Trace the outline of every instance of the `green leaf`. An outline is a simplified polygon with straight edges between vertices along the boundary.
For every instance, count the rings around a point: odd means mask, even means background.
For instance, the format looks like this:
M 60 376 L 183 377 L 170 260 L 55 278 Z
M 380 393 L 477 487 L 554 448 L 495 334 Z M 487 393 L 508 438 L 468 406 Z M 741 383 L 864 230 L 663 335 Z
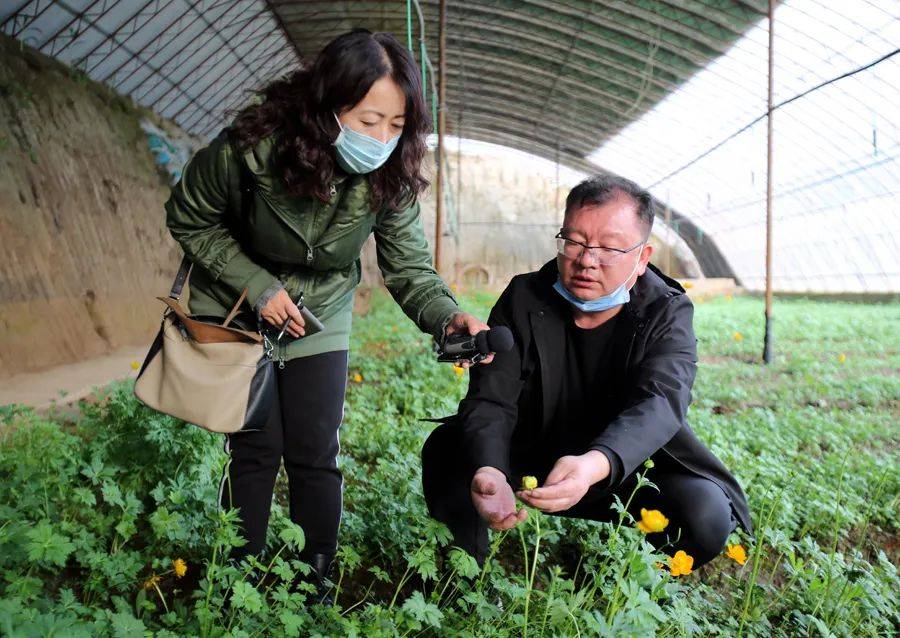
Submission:
M 234 584 L 232 591 L 231 603 L 233 607 L 245 610 L 252 613 L 257 613 L 263 608 L 263 600 L 260 594 L 253 586 L 245 582 L 241 581 Z
M 449 559 L 454 572 L 466 578 L 476 578 L 480 573 L 480 569 L 476 560 L 469 553 L 457 548 L 453 548 L 450 552 Z
M 440 622 L 443 618 L 443 614 L 436 605 L 426 602 L 421 592 L 416 591 L 407 599 L 401 609 L 413 618 L 430 626 L 435 627 L 440 627 Z
M 44 520 L 25 533 L 28 539 L 26 546 L 27 555 L 30 561 L 52 564 L 61 567 L 65 565 L 68 557 L 76 546 L 65 536 L 54 532 L 49 522 Z
M 286 522 L 286 526 L 279 534 L 279 538 L 286 544 L 296 551 L 301 551 L 305 545 L 305 534 L 300 526 L 290 522 Z

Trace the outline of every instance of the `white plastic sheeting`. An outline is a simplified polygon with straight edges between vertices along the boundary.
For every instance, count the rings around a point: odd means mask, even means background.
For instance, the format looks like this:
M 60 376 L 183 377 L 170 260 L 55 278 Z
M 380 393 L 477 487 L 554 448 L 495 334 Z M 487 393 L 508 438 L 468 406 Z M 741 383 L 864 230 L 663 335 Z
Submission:
M 900 55 L 792 102 L 775 112 L 774 284 L 777 291 L 900 292 L 900 209 L 898 205 L 900 138 L 896 116 L 900 102 Z M 228 109 L 238 107 L 247 97 L 246 89 L 258 87 L 297 64 L 296 45 L 287 39 L 277 16 L 265 0 L 6 0 L 0 3 L 0 30 L 106 84 L 203 139 L 211 136 L 228 120 Z M 594 164 L 649 186 L 656 197 L 700 228 L 692 243 L 711 237 L 745 286 L 759 290 L 764 285 L 766 146 L 765 117 L 739 135 L 728 138 L 766 111 L 767 21 L 763 19 L 729 50 L 588 157 Z M 786 0 L 776 11 L 776 102 L 788 99 L 822 82 L 858 68 L 896 50 L 900 37 L 899 0 Z
M 773 288 L 785 291 L 834 292 L 899 292 L 900 284 L 900 55 L 810 93 L 774 112 Z M 764 19 L 730 50 L 588 158 L 597 165 L 650 186 L 654 195 L 694 221 L 707 235 L 713 238 L 746 288 L 761 289 L 765 285 L 766 118 L 694 163 L 687 165 L 766 111 L 768 22 Z M 900 41 L 900 3 L 858 0 L 836 3 L 790 0 L 778 6 L 775 15 L 775 103 L 791 98 L 820 83 L 870 63 L 894 51 Z
M 256 0 L 3 0 L 0 4 L 0 30 L 32 47 L 77 69 L 175 122 L 185 130 L 201 137 L 210 137 L 226 122 L 225 110 L 239 106 L 248 97 L 244 90 L 260 86 L 297 63 L 297 54 L 264 1 Z

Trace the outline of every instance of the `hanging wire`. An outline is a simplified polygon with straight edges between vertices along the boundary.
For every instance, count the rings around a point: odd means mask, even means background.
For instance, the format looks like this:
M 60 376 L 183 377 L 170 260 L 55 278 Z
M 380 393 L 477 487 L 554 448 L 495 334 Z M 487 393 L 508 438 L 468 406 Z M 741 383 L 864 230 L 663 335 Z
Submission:
M 794 96 L 776 104 L 771 108 L 773 112 L 826 86 L 845 78 L 852 76 L 875 66 L 887 60 L 900 53 L 900 47 L 873 61 L 820 83 Z M 749 129 L 767 117 L 768 112 L 760 115 L 744 126 L 680 167 L 649 185 L 647 189 L 651 189 L 680 173 L 717 150 L 731 140 Z

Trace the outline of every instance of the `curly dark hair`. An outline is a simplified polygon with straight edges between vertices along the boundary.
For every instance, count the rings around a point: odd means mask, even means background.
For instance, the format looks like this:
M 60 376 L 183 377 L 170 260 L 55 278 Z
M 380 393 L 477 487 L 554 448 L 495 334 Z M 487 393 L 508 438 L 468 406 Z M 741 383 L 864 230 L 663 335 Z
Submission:
M 274 165 L 289 193 L 296 195 L 311 195 L 326 203 L 330 197 L 330 183 L 336 170 L 342 171 L 336 160 L 332 145 L 340 131 L 333 114 L 354 106 L 363 99 L 375 81 L 386 76 L 391 77 L 406 95 L 405 124 L 397 147 L 385 164 L 366 176 L 370 187 L 370 204 L 374 210 L 386 209 L 397 211 L 410 206 L 429 183 L 422 174 L 422 161 L 426 151 L 426 137 L 433 126 L 424 100 L 419 72 L 412 54 L 391 34 L 356 29 L 330 40 L 312 64 L 303 63 L 300 68 L 252 92 L 264 99 L 235 111 L 230 133 L 243 152 L 255 146 L 263 138 L 275 133 L 273 153 Z

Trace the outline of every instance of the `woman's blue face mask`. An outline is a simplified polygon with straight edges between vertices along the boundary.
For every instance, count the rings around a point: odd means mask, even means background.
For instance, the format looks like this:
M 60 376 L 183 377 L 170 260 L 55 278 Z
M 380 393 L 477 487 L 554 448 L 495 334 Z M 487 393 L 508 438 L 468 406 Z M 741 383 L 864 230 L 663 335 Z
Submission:
M 398 144 L 401 135 L 395 136 L 386 143 L 342 125 L 337 115 L 333 114 L 341 130 L 334 143 L 338 164 L 348 173 L 362 174 L 374 171 L 385 163 Z

